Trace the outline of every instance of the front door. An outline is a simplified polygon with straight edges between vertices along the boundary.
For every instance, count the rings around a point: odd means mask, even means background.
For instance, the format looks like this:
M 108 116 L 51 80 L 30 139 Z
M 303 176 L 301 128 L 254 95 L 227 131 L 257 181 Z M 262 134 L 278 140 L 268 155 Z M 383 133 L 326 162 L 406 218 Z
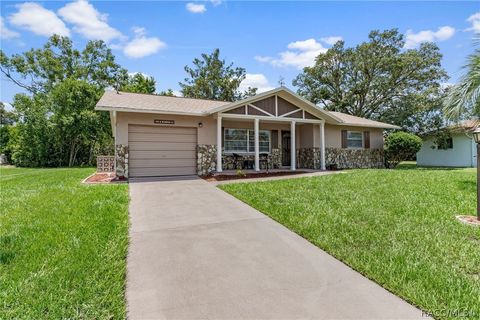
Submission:
M 282 138 L 282 166 L 290 166 L 291 162 L 291 140 L 290 131 L 283 131 L 281 132 Z

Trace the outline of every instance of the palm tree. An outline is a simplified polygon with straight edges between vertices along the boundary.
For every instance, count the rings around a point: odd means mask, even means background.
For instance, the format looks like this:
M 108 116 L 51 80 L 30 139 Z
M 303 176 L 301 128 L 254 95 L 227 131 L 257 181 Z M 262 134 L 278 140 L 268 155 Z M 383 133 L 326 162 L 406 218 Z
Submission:
M 446 115 L 453 119 L 457 120 L 467 113 L 471 113 L 478 118 L 480 117 L 480 49 L 476 48 L 473 54 L 469 55 L 467 59 L 467 63 L 464 67 L 467 71 L 461 78 L 459 82 L 449 90 L 445 103 L 445 111 Z M 477 37 L 475 43 L 480 44 L 480 37 Z

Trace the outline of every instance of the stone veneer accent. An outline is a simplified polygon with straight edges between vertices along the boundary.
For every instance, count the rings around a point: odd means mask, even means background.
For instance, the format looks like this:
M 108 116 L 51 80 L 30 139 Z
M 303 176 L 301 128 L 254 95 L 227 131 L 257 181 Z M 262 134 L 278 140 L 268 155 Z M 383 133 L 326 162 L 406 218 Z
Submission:
M 297 149 L 297 168 L 312 169 L 320 169 L 321 167 L 321 152 L 320 148 L 301 148 Z
M 116 164 L 115 169 L 116 176 L 119 178 L 128 178 L 128 154 L 129 152 L 128 145 L 118 144 L 120 145 L 116 145 L 115 160 Z
M 216 145 L 197 145 L 197 174 L 201 176 L 208 175 L 216 171 L 216 163 L 217 149 Z M 236 164 L 233 155 L 229 154 L 222 154 L 222 166 L 223 170 L 234 170 L 238 167 L 241 167 L 243 164 L 243 160 L 249 160 L 254 161 L 254 154 L 242 155 L 242 160 L 239 160 Z M 281 149 L 272 149 L 270 156 L 270 162 L 271 168 L 281 168 Z M 260 165 L 262 170 L 266 170 L 266 164 L 262 161 Z
M 215 145 L 197 145 L 197 174 L 201 176 L 208 175 L 212 173 L 216 170 L 216 166 L 217 146 Z
M 329 165 L 335 165 L 339 169 L 366 168 L 385 168 L 384 159 L 384 149 L 352 149 L 330 148 L 326 148 L 326 162 L 327 170 Z

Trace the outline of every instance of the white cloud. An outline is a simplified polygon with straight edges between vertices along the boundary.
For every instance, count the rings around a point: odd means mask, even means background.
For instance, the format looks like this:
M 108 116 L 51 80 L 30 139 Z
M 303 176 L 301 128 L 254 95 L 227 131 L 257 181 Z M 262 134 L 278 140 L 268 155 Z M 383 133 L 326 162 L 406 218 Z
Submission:
M 328 37 L 324 37 L 320 38 L 321 41 L 329 45 L 333 45 L 337 42 L 342 40 L 344 39 L 340 36 L 332 36 Z
M 36 3 L 26 2 L 16 6 L 19 11 L 11 15 L 10 15 L 8 19 L 10 23 L 16 26 L 30 31 L 38 35 L 49 36 L 56 34 L 63 36 L 70 36 L 70 30 L 65 25 L 63 21 L 52 11 L 47 9 Z
M 239 91 L 244 91 L 248 89 L 248 87 L 254 88 L 258 88 L 257 93 L 259 93 L 274 89 L 274 87 L 270 85 L 270 84 L 268 80 L 265 75 L 261 74 L 251 74 L 247 73 L 245 78 L 241 83 L 239 87 Z
M 471 23 L 471 27 L 465 30 L 468 31 L 472 31 L 476 33 L 480 33 L 480 12 L 477 12 L 469 17 L 467 20 L 467 22 Z
M 113 39 L 123 39 L 124 37 L 121 32 L 112 27 L 107 23 L 108 19 L 108 15 L 98 12 L 87 0 L 78 0 L 67 4 L 58 11 L 59 15 L 66 21 L 74 25 L 74 30 L 82 35 L 86 38 L 92 40 L 103 40 L 108 42 Z
M 0 39 L 11 39 L 16 38 L 20 36 L 20 34 L 14 31 L 7 28 L 4 22 L 4 21 L 3 17 L 0 17 Z
M 150 55 L 154 54 L 167 45 L 159 39 L 155 37 L 147 37 L 144 28 L 136 27 L 134 28 L 135 38 L 127 43 L 123 50 L 125 55 L 131 58 L 141 58 Z
M 261 62 L 267 62 L 275 66 L 293 66 L 299 69 L 309 66 L 313 65 L 316 57 L 321 53 L 327 52 L 327 48 L 325 48 L 318 42 L 312 38 L 306 40 L 289 43 L 287 47 L 289 50 L 279 53 L 279 57 L 277 58 L 266 56 L 256 56 L 255 59 Z
M 406 34 L 406 40 L 404 48 L 408 49 L 412 49 L 416 47 L 423 42 L 428 42 L 443 41 L 448 39 L 452 37 L 455 33 L 455 29 L 449 26 L 438 27 L 437 31 L 428 30 L 424 30 L 417 33 L 415 33 L 411 30 L 408 30 Z
M 186 8 L 189 12 L 194 13 L 203 13 L 207 10 L 204 4 L 200 4 L 192 3 L 191 2 L 186 4 Z

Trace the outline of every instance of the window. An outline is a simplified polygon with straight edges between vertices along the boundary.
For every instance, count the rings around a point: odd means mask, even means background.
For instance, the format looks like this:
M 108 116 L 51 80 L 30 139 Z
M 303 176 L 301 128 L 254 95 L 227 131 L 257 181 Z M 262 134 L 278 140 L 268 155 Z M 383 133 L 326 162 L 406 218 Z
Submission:
M 244 129 L 229 129 L 225 128 L 224 131 L 224 148 L 225 152 L 251 153 L 255 152 L 254 135 L 254 130 Z M 270 152 L 270 131 L 266 130 L 259 130 L 259 149 L 260 153 L 265 153 Z
M 438 141 L 438 149 L 441 150 L 453 149 L 453 138 L 451 137 L 447 137 L 443 139 L 439 139 L 442 141 Z
M 363 146 L 363 136 L 362 132 L 352 131 L 347 131 L 347 148 L 362 148 Z

